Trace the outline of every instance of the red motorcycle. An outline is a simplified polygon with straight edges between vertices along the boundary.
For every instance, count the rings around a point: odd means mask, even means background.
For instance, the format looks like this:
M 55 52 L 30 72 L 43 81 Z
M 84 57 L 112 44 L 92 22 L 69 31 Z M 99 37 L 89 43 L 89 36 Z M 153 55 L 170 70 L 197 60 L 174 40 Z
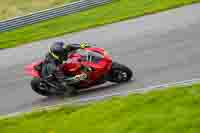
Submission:
M 36 92 L 41 95 L 45 96 L 60 95 L 71 95 L 78 92 L 78 90 L 83 89 L 84 89 L 97 85 L 103 84 L 108 81 L 116 83 L 120 83 L 130 81 L 133 75 L 133 74 L 131 70 L 126 66 L 118 63 L 117 62 L 113 62 L 111 56 L 102 48 L 97 48 L 91 47 L 89 48 L 81 49 L 74 52 L 69 55 L 69 60 L 61 66 L 67 78 L 67 75 L 82 75 L 83 72 L 87 74 L 87 77 L 79 76 L 77 76 L 77 80 L 69 81 L 66 80 L 67 84 L 66 89 L 61 91 L 60 92 L 59 84 L 56 80 L 48 81 L 44 80 L 41 76 L 41 72 L 43 63 L 43 61 L 37 61 L 31 64 L 26 66 L 26 72 L 27 74 L 32 76 L 33 78 L 31 81 L 31 88 Z

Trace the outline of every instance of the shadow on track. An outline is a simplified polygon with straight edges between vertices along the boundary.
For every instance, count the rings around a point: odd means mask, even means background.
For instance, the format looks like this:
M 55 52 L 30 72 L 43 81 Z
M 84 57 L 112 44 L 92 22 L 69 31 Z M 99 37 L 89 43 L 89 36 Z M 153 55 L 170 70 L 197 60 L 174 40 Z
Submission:
M 57 96 L 51 97 L 46 97 L 39 99 L 31 104 L 33 105 L 31 106 L 46 106 L 62 103 L 65 101 L 66 103 L 68 100 L 77 99 L 83 99 L 87 97 L 87 98 L 91 96 L 89 95 L 100 95 L 98 94 L 105 92 L 103 91 L 114 89 L 120 87 L 124 88 L 122 87 L 125 85 L 130 84 L 134 82 L 135 81 L 129 81 L 129 82 L 118 84 L 110 83 L 106 83 L 98 86 L 92 87 L 88 89 L 81 90 L 77 95 L 69 97 L 61 97 Z

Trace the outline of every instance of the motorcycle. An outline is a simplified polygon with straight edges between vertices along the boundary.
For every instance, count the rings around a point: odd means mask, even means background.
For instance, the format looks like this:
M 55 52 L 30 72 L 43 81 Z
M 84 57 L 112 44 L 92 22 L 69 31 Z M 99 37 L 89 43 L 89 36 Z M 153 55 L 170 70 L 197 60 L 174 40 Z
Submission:
M 50 81 L 46 80 L 42 78 L 41 73 L 43 62 L 43 60 L 37 61 L 30 64 L 25 67 L 25 72 L 29 75 L 33 77 L 33 78 L 30 83 L 32 90 L 39 94 L 43 96 L 64 95 L 71 96 L 69 95 L 77 94 L 78 91 L 82 89 L 86 89 L 97 85 L 103 84 L 107 82 L 120 83 L 127 82 L 132 79 L 133 73 L 130 68 L 126 66 L 119 63 L 113 61 L 111 57 L 104 48 L 100 48 L 88 47 L 90 48 L 81 49 L 77 50 L 69 55 L 68 58 L 69 58 L 67 62 L 63 63 L 62 68 L 66 76 L 71 75 L 83 75 L 83 76 L 77 76 L 76 80 L 66 80 L 67 85 L 65 90 L 61 90 L 59 87 L 59 83 L 54 79 Z M 86 73 L 87 76 L 84 76 L 82 72 Z

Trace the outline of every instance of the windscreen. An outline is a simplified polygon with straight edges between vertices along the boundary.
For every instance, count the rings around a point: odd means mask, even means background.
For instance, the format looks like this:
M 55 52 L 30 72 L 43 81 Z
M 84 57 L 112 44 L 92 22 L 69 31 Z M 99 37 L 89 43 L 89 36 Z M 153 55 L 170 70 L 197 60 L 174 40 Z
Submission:
M 76 53 L 80 54 L 82 56 L 81 60 L 84 61 L 94 62 L 97 63 L 103 59 L 104 57 L 104 56 L 97 52 L 93 51 L 92 51 L 81 49 L 77 50 Z

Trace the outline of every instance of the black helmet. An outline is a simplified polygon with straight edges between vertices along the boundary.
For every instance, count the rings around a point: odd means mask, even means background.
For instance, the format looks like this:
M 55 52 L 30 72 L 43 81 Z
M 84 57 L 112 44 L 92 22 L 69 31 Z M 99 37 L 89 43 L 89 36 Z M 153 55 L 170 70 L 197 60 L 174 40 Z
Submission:
M 65 59 L 63 58 L 68 55 L 65 54 L 65 50 L 64 46 L 65 48 L 65 43 L 61 41 L 56 41 L 58 42 L 52 43 L 54 44 L 50 46 L 49 51 L 49 52 L 55 59 L 60 60 Z

